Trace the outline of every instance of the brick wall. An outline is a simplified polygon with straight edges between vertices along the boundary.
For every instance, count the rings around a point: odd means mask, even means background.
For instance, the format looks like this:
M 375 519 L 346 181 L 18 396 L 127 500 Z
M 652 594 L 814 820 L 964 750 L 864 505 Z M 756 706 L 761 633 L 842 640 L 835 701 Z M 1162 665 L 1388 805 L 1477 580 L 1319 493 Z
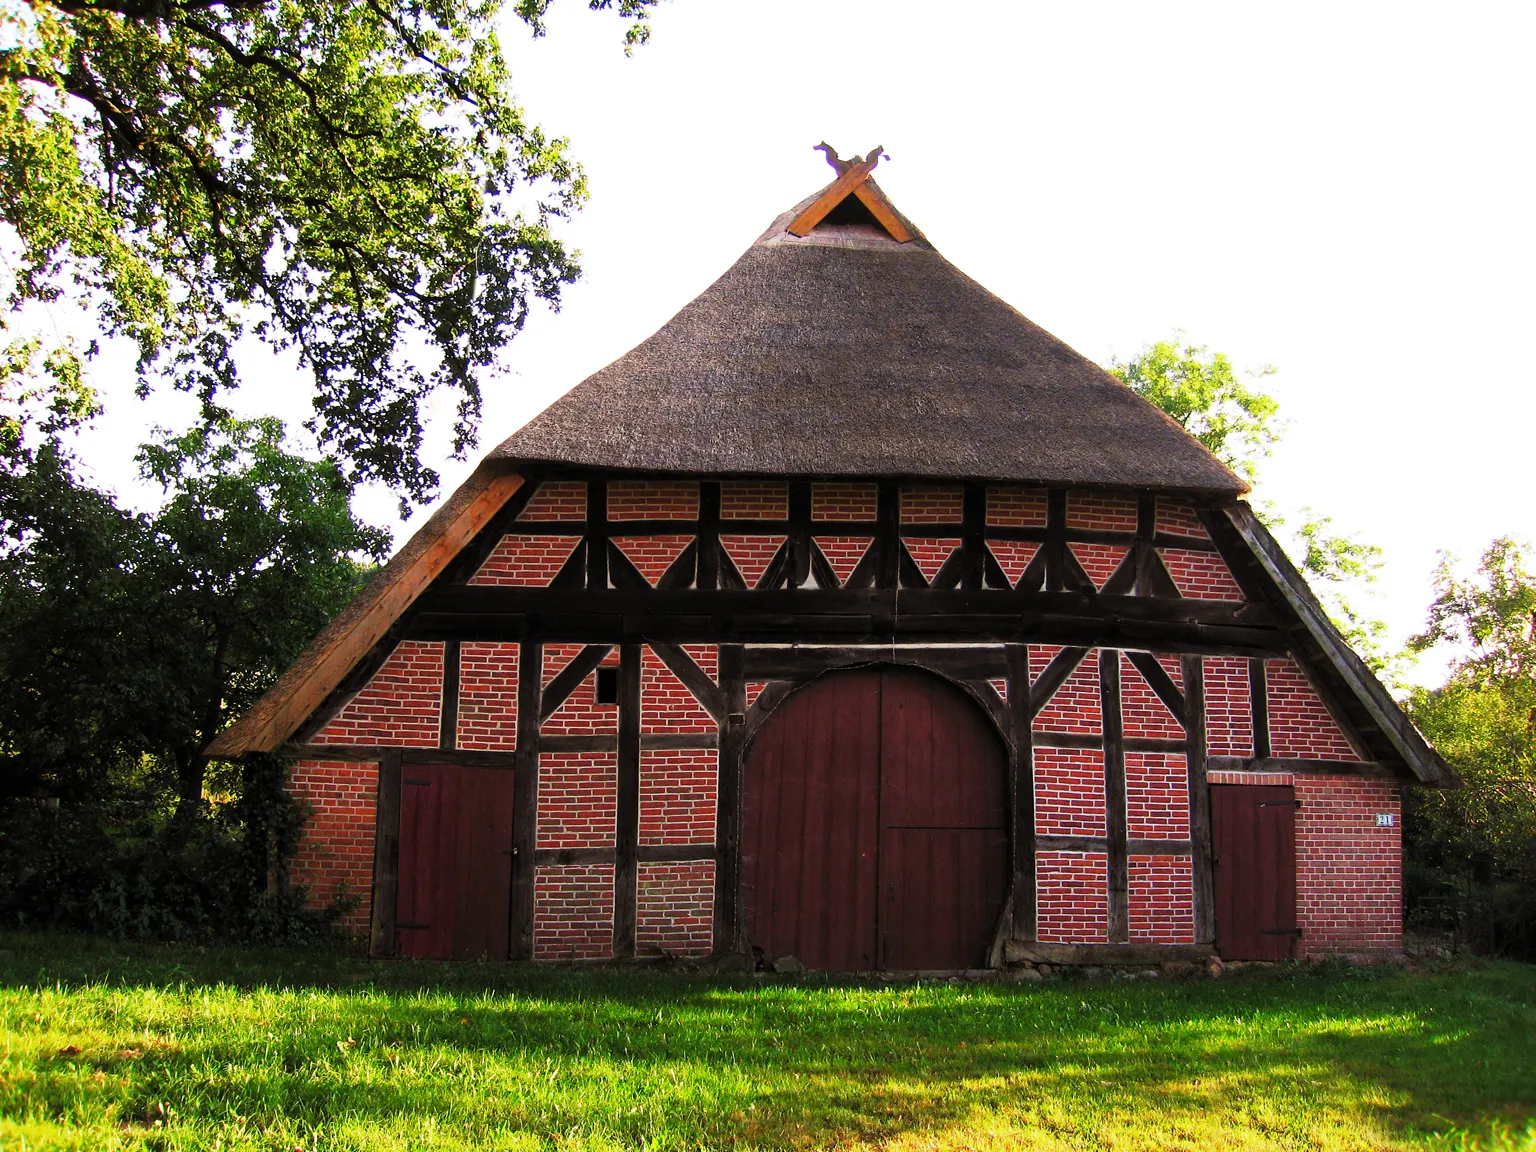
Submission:
M 709 953 L 712 947 L 713 892 L 715 867 L 712 861 L 648 864 L 639 866 L 636 934 L 637 952 L 641 955 L 653 955 L 664 952 L 672 955 L 699 956 Z
M 1062 943 L 1103 943 L 1107 941 L 1107 856 L 1103 853 L 1043 852 L 1037 855 L 1037 933 L 1039 941 Z
M 609 958 L 612 954 L 612 929 L 614 890 L 612 865 L 560 865 L 537 869 L 534 886 L 534 959 L 548 961 Z
M 475 585 L 491 585 L 537 587 L 547 586 L 559 572 L 580 541 L 575 537 L 506 535 L 496 546 L 468 583 Z
M 697 481 L 673 481 L 637 480 L 633 481 L 611 481 L 608 486 L 607 506 L 609 521 L 649 519 L 696 519 L 698 514 L 699 488 Z
M 904 536 L 903 540 L 916 565 L 928 581 L 932 581 L 944 563 L 958 547 L 961 542 L 957 539 L 931 538 Z
M 377 777 L 377 764 L 322 760 L 300 760 L 289 770 L 288 789 L 291 795 L 310 811 L 289 873 L 292 883 L 307 887 L 310 906 L 323 907 L 340 895 L 359 898 L 357 904 L 341 921 L 342 930 L 354 935 L 367 933 L 370 921 Z
M 1047 498 L 1044 490 L 1013 487 L 988 487 L 986 498 L 986 521 L 989 526 L 1045 526 L 1047 519 Z
M 616 536 L 611 539 L 654 588 L 670 566 L 695 538 L 691 536 L 664 536 L 632 537 Z
M 517 683 L 519 660 L 519 645 L 512 643 L 468 643 L 461 644 L 457 744 L 462 749 L 510 751 L 516 747 Z
M 747 536 L 727 535 L 720 536 L 721 544 L 741 575 L 747 588 L 751 589 L 757 586 L 773 557 L 787 537 L 781 535 Z
M 541 753 L 539 769 L 537 848 L 611 848 L 615 845 L 617 756 L 612 752 L 564 753 Z
M 1182 724 L 1152 690 L 1142 675 L 1126 657 L 1121 658 L 1121 707 L 1123 732 L 1128 737 L 1183 739 L 1185 733 Z M 1182 672 L 1176 657 L 1163 656 L 1158 658 L 1160 665 L 1176 686 L 1182 687 Z
M 517 518 L 522 521 L 581 521 L 586 519 L 586 483 L 579 481 L 544 481 Z
M 1402 916 L 1400 800 L 1396 783 L 1377 779 L 1297 774 L 1294 787 L 1301 805 L 1296 814 L 1298 920 L 1303 930 L 1300 953 L 1312 957 L 1337 954 L 1369 956 L 1395 952 L 1401 949 Z M 1391 814 L 1391 827 L 1377 827 L 1377 814 Z
M 436 747 L 439 741 L 444 645 L 436 642 L 402 641 L 367 685 L 352 698 L 314 738 L 312 743 Z
M 1251 757 L 1255 754 L 1249 663 L 1246 659 L 1230 657 L 1206 657 L 1203 662 L 1207 723 L 1207 747 L 1210 755 Z
M 1072 674 L 1037 716 L 1034 725 L 1035 731 L 1046 731 L 1091 734 L 1102 732 L 1102 717 L 1097 654 L 1096 650 L 1088 653 Z M 1029 650 L 1031 680 L 1036 680 L 1061 649 L 1050 645 L 1030 645 Z
M 870 483 L 818 483 L 811 486 L 811 512 L 813 521 L 875 521 L 877 514 L 877 486 Z
M 641 723 L 642 733 L 666 733 L 713 732 L 717 730 L 716 722 L 681 681 L 647 645 L 643 648 L 641 684 L 642 696 Z M 684 649 L 711 679 L 717 679 L 717 651 L 714 646 L 686 645 Z
M 871 539 L 867 537 L 838 537 L 816 536 L 815 541 L 837 576 L 840 584 L 845 584 L 859 562 L 871 546 Z
M 1188 856 L 1166 856 L 1132 855 L 1128 859 L 1128 933 L 1130 942 L 1148 942 L 1162 944 L 1194 944 L 1192 859 Z
M 722 481 L 721 486 L 721 516 L 723 520 L 744 519 L 786 519 L 788 514 L 788 485 L 782 482 L 752 481 Z
M 1188 786 L 1186 760 L 1182 754 L 1127 752 L 1125 758 L 1127 785 L 1127 836 L 1133 839 L 1187 839 L 1190 834 L 1188 818 Z
M 1070 543 L 1069 548 L 1096 587 L 1101 589 L 1123 560 L 1128 550 L 1122 546 L 1090 543 Z
M 1271 746 L 1274 756 L 1355 761 L 1359 758 L 1298 666 L 1291 660 L 1266 661 L 1267 700 Z
M 1190 506 L 1159 499 L 1157 503 L 1156 522 L 1156 532 L 1203 538 L 1208 538 L 1208 534 L 1194 509 Z
M 1187 598 L 1230 601 L 1241 601 L 1245 599 L 1222 559 L 1214 553 L 1184 549 L 1166 549 L 1159 549 L 1159 554 L 1181 595 Z
M 1137 528 L 1137 502 L 1133 499 L 1115 496 L 1072 492 L 1067 495 L 1067 527 L 1074 529 L 1088 529 L 1131 532 Z
M 709 844 L 714 841 L 718 768 L 717 753 L 711 749 L 665 750 L 644 749 L 641 754 L 640 773 L 640 819 L 639 842 L 643 845 Z
M 1106 834 L 1103 753 L 1097 749 L 1071 749 L 1035 748 L 1034 760 L 1036 831 L 1042 835 L 1074 835 L 1101 836 Z
M 902 524 L 943 523 L 956 524 L 962 521 L 963 489 L 957 485 L 915 485 L 903 487 L 900 492 L 900 520 Z
M 603 705 L 596 703 L 596 671 L 589 673 L 570 695 L 542 724 L 541 733 L 565 735 L 587 735 L 618 732 L 618 709 L 616 705 Z M 543 684 L 545 688 L 585 649 L 583 644 L 548 644 L 543 649 Z M 606 657 L 605 664 L 617 664 L 617 651 Z
M 1010 586 L 1016 586 L 1028 565 L 1040 548 L 1040 544 L 1032 542 L 987 540 L 987 545 L 1008 579 Z

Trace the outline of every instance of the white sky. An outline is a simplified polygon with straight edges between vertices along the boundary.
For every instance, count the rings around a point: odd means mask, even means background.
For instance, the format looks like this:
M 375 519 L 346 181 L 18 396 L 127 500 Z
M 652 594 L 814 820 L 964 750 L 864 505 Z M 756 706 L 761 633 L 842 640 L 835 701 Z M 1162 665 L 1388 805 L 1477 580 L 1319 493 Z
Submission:
M 1531 344 L 1536 73 L 1527 59 L 1536 24 L 1532 5 L 907 3 L 896 0 L 670 0 L 653 20 L 654 42 L 625 59 L 620 20 L 559 0 L 544 41 L 509 19 L 504 35 L 519 99 L 546 130 L 569 137 L 591 180 L 592 203 L 565 234 L 583 253 L 585 274 L 558 314 L 538 313 L 505 353 L 506 375 L 489 382 L 481 445 L 485 451 L 574 384 L 645 338 L 728 267 L 777 214 L 826 182 L 831 172 L 811 146 L 825 138 L 845 155 L 885 144 L 880 184 L 952 262 L 1085 355 L 1104 363 L 1179 329 L 1243 365 L 1280 367 L 1262 386 L 1279 398 L 1291 429 L 1262 476 L 1258 495 L 1290 509 L 1308 504 L 1387 550 L 1378 608 L 1400 641 L 1421 624 L 1437 549 L 1474 558 L 1496 534 L 1536 537 L 1528 448 L 1536 421 Z M 179 422 L 175 397 L 144 406 L 123 397 L 88 442 L 96 473 L 129 496 L 132 450 L 148 424 Z M 309 383 L 289 363 L 253 357 L 241 409 L 303 419 Z M 369 492 L 362 507 L 378 523 L 393 520 L 391 497 Z M 472 466 L 448 461 L 445 492 Z

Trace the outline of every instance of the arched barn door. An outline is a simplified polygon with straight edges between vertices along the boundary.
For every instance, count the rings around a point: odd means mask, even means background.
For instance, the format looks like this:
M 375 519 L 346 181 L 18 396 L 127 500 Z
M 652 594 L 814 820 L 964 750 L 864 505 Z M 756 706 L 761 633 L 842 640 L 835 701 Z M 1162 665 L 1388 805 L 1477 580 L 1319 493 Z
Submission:
M 979 708 L 958 690 L 931 674 L 902 668 L 871 668 L 828 674 L 787 698 L 764 724 L 747 754 L 743 840 L 743 894 L 748 938 L 773 960 L 791 954 L 808 967 L 838 971 L 957 969 L 983 966 L 1007 893 L 1006 757 L 1000 741 Z

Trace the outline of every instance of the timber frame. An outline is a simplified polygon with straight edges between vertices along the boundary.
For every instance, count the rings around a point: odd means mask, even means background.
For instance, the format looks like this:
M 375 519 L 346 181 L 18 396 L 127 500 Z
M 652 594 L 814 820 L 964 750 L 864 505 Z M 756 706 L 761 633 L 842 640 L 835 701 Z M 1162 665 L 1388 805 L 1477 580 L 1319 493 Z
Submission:
M 899 480 L 878 481 L 874 520 L 812 521 L 809 479 L 788 481 L 788 515 L 779 519 L 723 520 L 719 481 L 701 480 L 697 519 L 609 521 L 607 484 L 634 474 L 586 474 L 586 520 L 519 522 L 518 518 L 541 484 L 538 476 L 492 478 L 437 540 L 411 544 L 416 564 L 375 579 L 415 585 L 374 593 L 369 603 L 404 604 L 382 630 L 373 619 L 322 634 L 333 678 L 325 692 L 317 675 L 281 684 L 252 714 L 265 728 L 223 737 L 223 754 L 277 746 L 288 755 L 379 764 L 372 951 L 386 955 L 393 947 L 401 767 L 449 762 L 516 772 L 509 956 L 532 958 L 535 866 L 596 862 L 614 866 L 614 956 L 635 956 L 636 882 L 640 863 L 712 859 L 715 865 L 714 949 L 720 957 L 747 951 L 740 891 L 743 773 L 747 749 L 765 719 L 794 690 L 833 670 L 887 662 L 923 668 L 960 686 L 992 720 L 1009 758 L 1011 895 L 993 952 L 994 963 L 1060 948 L 1036 944 L 1035 871 L 1038 851 L 1103 851 L 1109 866 L 1107 942 L 1083 955 L 1129 955 L 1126 864 L 1130 855 L 1189 855 L 1194 878 L 1195 940 L 1179 956 L 1208 956 L 1214 937 L 1208 772 L 1360 773 L 1451 786 L 1455 779 L 1394 708 L 1360 686 L 1362 668 L 1337 657 L 1342 643 L 1267 533 L 1239 502 L 1194 504 L 1210 538 L 1157 532 L 1157 496 L 1139 497 L 1136 529 L 1122 532 L 1068 528 L 1065 490 L 1048 489 L 1043 526 L 1003 527 L 986 524 L 984 482 L 964 483 L 960 522 L 920 525 L 920 535 L 959 541 L 930 581 L 903 542 Z M 404 639 L 445 643 L 441 723 L 437 749 L 311 742 Z M 537 849 L 539 752 L 613 751 L 618 765 L 617 835 L 612 849 Z M 719 773 L 714 843 L 658 847 L 638 843 L 639 762 L 642 749 L 716 749 Z M 1292 657 L 1322 691 L 1361 762 L 1276 759 L 1263 720 L 1264 661 Z M 468 751 L 455 748 L 459 647 L 470 640 L 519 644 L 516 751 Z M 1102 749 L 1107 823 L 1104 837 L 1033 836 L 1035 748 Z M 1132 840 L 1127 836 L 1125 755 L 1139 751 L 1187 756 L 1191 831 L 1187 840 Z M 1207 756 L 1202 661 L 1204 655 L 1245 657 L 1254 689 L 1255 757 Z M 712 733 L 642 734 L 639 714 L 641 644 L 649 645 L 716 723 Z M 571 556 L 547 588 L 468 584 L 504 535 L 573 536 Z M 619 670 L 618 731 L 599 735 L 544 734 L 541 724 L 616 650 Z M 1036 730 L 1036 718 L 1092 650 L 1098 650 L 1103 729 L 1100 735 Z M 1217 552 L 1238 579 L 1248 602 L 1184 599 L 1163 564 L 1158 548 Z M 1122 653 L 1179 722 L 1182 738 L 1154 739 L 1124 734 L 1118 689 Z M 653 587 L 610 537 L 693 537 Z M 749 588 L 720 539 L 722 534 L 783 537 L 756 586 Z M 1122 546 L 1125 557 L 1099 590 L 1068 547 L 1079 542 Z M 815 537 L 867 537 L 871 546 L 842 582 Z M 1029 541 L 1040 547 L 1011 585 L 986 541 Z M 540 684 L 544 644 L 576 642 L 583 649 L 548 685 Z M 681 645 L 718 644 L 718 677 L 707 675 Z M 1046 668 L 1031 678 L 1028 644 L 1060 646 Z M 1179 660 L 1180 686 L 1153 652 Z M 767 683 L 748 710 L 747 683 Z M 340 675 L 338 650 L 353 661 Z

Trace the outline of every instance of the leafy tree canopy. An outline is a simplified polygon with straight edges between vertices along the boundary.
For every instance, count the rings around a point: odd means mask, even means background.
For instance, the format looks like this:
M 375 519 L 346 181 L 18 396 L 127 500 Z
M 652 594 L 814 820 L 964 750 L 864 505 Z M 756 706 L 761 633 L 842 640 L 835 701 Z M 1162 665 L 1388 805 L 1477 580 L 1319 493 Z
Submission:
M 1181 332 L 1167 340 L 1151 344 L 1129 360 L 1112 359 L 1110 370 L 1136 392 L 1170 415 L 1235 472 L 1253 484 L 1257 481 L 1260 462 L 1270 453 L 1285 431 L 1278 400 L 1244 382 L 1243 376 L 1259 381 L 1278 372 L 1270 365 L 1249 373 L 1239 373 L 1226 355 L 1189 342 Z M 1381 548 L 1334 530 L 1331 518 L 1304 507 L 1293 525 L 1272 503 L 1259 502 L 1254 511 L 1283 539 L 1292 557 L 1309 581 L 1341 633 L 1378 673 L 1393 673 L 1402 659 L 1387 648 L 1386 624 L 1359 609 L 1354 591 L 1375 582 L 1382 562 Z
M 347 488 L 335 463 L 289 454 L 278 420 L 226 421 L 145 447 L 139 456 L 143 476 L 164 485 L 167 500 L 155 514 L 131 515 L 74 475 L 74 462 L 49 442 L 0 479 L 0 789 L 12 795 L 33 790 L 76 796 L 107 791 L 112 774 L 150 769 L 164 778 L 186 814 L 200 806 L 207 764 L 200 749 L 233 717 L 249 705 L 356 591 L 360 572 L 357 557 L 381 557 L 388 535 L 358 522 L 350 513 Z
M 423 400 L 438 389 L 459 395 L 453 450 L 472 447 L 481 403 L 479 379 L 540 298 L 554 305 L 578 267 L 552 227 L 584 200 L 586 185 L 563 140 L 548 136 L 513 102 L 494 26 L 500 0 L 31 0 L 0 7 L 0 133 L 0 211 L 16 255 L 5 267 L 1 324 L 10 324 L 23 306 L 68 301 L 85 306 L 97 331 L 135 343 L 141 392 L 159 378 L 197 395 L 216 420 L 221 396 L 239 384 L 234 347 L 247 334 L 295 351 L 314 377 L 313 429 L 351 479 L 381 479 L 413 501 L 429 497 L 439 477 L 419 459 Z M 39 378 L 54 392 L 43 404 L 56 420 L 85 415 L 95 406 L 81 367 L 97 349 L 15 331 L 0 335 L 0 399 L 13 407 Z M 647 38 L 643 19 L 657 0 L 588 0 L 629 20 L 629 46 Z M 539 34 L 551 0 L 518 0 L 512 10 Z

